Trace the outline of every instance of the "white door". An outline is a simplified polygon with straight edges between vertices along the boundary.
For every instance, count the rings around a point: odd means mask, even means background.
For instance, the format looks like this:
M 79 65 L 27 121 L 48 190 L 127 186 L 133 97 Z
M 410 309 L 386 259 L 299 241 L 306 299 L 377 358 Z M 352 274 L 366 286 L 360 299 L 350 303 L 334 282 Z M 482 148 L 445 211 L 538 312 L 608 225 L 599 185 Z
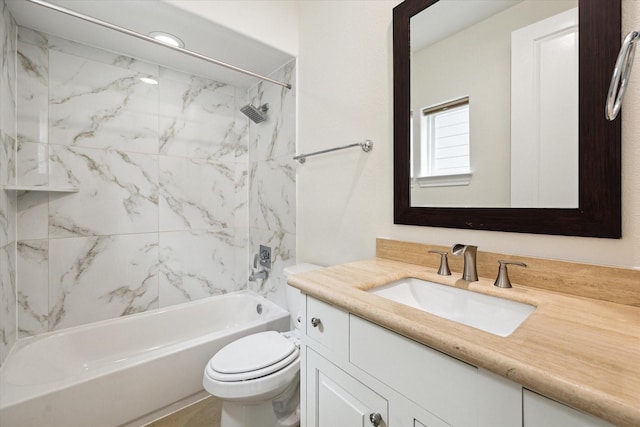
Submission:
M 512 32 L 511 155 L 511 207 L 578 208 L 578 97 L 578 21 L 577 8 L 562 13 Z

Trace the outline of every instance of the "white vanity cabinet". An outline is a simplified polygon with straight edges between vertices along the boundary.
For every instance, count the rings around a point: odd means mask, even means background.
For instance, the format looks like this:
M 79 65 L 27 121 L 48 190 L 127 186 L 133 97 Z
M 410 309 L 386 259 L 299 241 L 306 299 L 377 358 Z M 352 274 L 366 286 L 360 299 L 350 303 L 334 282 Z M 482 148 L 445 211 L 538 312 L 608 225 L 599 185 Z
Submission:
M 565 427 L 602 427 L 611 425 L 522 388 L 519 384 L 485 370 L 465 363 L 312 297 L 306 296 L 302 345 L 302 427 L 380 426 L 385 427 Z

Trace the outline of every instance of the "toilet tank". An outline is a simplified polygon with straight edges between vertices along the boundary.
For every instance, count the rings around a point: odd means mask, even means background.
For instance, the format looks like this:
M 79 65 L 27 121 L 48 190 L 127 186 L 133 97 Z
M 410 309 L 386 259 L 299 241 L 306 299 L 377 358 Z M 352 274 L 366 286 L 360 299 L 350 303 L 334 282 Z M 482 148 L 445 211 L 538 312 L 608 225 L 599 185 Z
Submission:
M 287 284 L 286 288 L 287 308 L 291 315 L 292 328 L 298 328 L 299 326 L 297 320 L 301 311 L 302 298 L 299 290 L 290 286 Z M 286 279 L 295 274 L 306 272 L 322 268 L 322 266 L 306 263 L 302 263 L 285 267 L 283 271 Z

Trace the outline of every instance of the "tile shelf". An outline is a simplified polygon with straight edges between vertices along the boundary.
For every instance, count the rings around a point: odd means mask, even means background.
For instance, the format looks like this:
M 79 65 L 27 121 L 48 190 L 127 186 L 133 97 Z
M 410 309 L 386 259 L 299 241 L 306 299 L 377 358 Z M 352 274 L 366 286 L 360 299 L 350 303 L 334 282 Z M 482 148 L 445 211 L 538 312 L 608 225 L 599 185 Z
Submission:
M 78 188 L 74 187 L 59 187 L 39 186 L 17 185 L 8 185 L 1 187 L 6 191 L 28 191 L 51 192 L 66 192 L 64 193 L 79 192 Z

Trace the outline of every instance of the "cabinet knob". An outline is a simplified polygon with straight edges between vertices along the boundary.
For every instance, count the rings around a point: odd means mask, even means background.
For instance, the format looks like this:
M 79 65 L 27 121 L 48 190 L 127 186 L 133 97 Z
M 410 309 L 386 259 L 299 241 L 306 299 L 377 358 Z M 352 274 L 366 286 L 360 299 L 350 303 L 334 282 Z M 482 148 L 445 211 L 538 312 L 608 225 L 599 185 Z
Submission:
M 371 413 L 369 418 L 372 425 L 375 427 L 379 426 L 382 420 L 382 417 L 380 413 Z
M 321 320 L 319 318 L 313 317 L 311 320 L 311 324 L 313 327 L 317 327 L 321 324 Z

